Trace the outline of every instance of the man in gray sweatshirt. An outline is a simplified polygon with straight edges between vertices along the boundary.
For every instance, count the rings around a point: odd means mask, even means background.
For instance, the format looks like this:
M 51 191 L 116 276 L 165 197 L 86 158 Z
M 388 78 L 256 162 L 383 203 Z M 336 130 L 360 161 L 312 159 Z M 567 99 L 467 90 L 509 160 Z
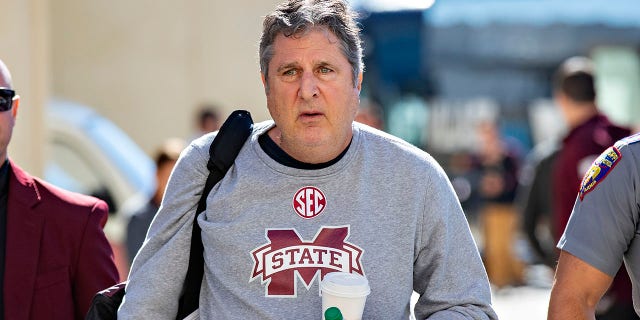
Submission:
M 358 108 L 363 71 L 361 41 L 353 13 L 344 0 L 309 1 L 289 0 L 266 17 L 260 45 L 260 67 L 269 111 L 273 120 L 257 124 L 226 176 L 214 187 L 207 200 L 207 210 L 198 217 L 204 248 L 205 271 L 201 290 L 199 316 L 203 319 L 320 319 L 322 310 L 319 283 L 328 272 L 341 271 L 365 275 L 371 287 L 362 319 L 409 319 L 412 291 L 420 295 L 414 309 L 417 319 L 497 319 L 492 307 L 488 279 L 461 207 L 445 173 L 429 154 L 399 139 L 353 121 Z M 216 133 L 195 140 L 182 154 L 171 176 L 162 205 L 132 266 L 125 298 L 117 316 L 123 319 L 174 319 L 188 263 L 192 220 L 207 173 L 208 148 Z

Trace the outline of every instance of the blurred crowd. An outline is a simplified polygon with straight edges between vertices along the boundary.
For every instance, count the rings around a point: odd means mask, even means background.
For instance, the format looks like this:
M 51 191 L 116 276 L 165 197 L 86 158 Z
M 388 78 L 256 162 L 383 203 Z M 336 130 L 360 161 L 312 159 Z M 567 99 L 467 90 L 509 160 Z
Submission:
M 549 85 L 553 94 L 553 103 L 563 125 L 560 134 L 536 142 L 530 148 L 522 140 L 508 134 L 499 115 L 491 117 L 479 117 L 467 131 L 467 139 L 472 140 L 471 147 L 456 150 L 439 156 L 468 218 L 489 277 L 493 290 L 529 285 L 551 288 L 560 250 L 556 248 L 571 214 L 583 177 L 598 155 L 618 140 L 630 135 L 635 130 L 615 123 L 598 107 L 594 66 L 589 58 L 577 56 L 568 58 L 557 69 Z M 596 319 L 637 319 L 632 302 L 631 283 L 623 265 L 614 279 L 610 289 L 598 305 Z M 384 109 L 377 103 L 364 100 L 356 120 L 382 130 L 386 130 Z M 428 152 L 429 145 L 421 145 Z

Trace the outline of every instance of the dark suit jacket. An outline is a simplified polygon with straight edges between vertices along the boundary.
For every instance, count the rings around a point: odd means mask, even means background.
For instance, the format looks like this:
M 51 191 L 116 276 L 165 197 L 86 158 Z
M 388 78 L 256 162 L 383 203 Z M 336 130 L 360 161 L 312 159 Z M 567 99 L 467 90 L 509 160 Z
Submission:
M 116 283 L 120 279 L 113 259 L 113 253 L 102 229 L 107 221 L 108 207 L 103 201 L 95 198 L 63 190 L 31 176 L 10 161 L 11 166 L 7 213 L 6 248 L 4 283 L 4 319 L 84 319 L 91 300 L 95 293 Z

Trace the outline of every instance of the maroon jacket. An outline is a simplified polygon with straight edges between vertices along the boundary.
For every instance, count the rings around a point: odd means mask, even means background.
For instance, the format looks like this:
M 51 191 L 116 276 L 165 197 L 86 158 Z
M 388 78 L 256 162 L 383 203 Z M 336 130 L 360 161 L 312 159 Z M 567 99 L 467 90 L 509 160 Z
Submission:
M 554 218 L 554 236 L 556 243 L 563 233 L 573 208 L 580 186 L 581 181 L 587 169 L 589 169 L 591 163 L 585 168 L 580 168 L 581 162 L 594 160 L 607 148 L 623 137 L 630 135 L 631 131 L 613 124 L 603 114 L 597 114 L 586 122 L 570 131 L 563 141 L 555 162 L 552 174 L 553 206 Z
M 113 259 L 113 253 L 102 229 L 107 221 L 108 207 L 102 200 L 64 190 L 31 176 L 10 161 L 10 170 L 7 214 L 5 271 L 4 278 L 4 319 L 84 319 L 91 300 L 95 293 L 116 283 L 119 278 Z

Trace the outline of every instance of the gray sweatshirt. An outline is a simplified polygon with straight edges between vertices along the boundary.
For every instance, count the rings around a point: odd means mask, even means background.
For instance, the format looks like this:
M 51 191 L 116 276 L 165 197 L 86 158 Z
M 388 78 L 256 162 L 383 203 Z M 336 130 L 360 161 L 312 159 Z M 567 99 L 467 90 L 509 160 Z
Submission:
M 319 283 L 326 273 L 338 270 L 366 275 L 371 287 L 362 319 L 409 319 L 412 290 L 420 294 L 415 310 L 416 319 L 498 319 L 492 309 L 489 282 L 463 212 L 445 173 L 429 154 L 397 138 L 356 123 L 352 142 L 348 150 L 338 162 L 324 169 L 306 170 L 284 166 L 267 155 L 259 145 L 258 137 L 274 125 L 272 121 L 258 123 L 226 176 L 214 187 L 207 200 L 207 210 L 198 217 L 205 250 L 205 272 L 200 299 L 200 319 L 320 319 L 322 310 Z M 207 174 L 208 148 L 215 134 L 209 134 L 193 142 L 182 154 L 171 176 L 161 207 L 151 225 L 144 244 L 135 259 L 130 272 L 125 299 L 118 313 L 119 319 L 174 319 L 177 311 L 178 299 L 188 264 L 192 220 Z

